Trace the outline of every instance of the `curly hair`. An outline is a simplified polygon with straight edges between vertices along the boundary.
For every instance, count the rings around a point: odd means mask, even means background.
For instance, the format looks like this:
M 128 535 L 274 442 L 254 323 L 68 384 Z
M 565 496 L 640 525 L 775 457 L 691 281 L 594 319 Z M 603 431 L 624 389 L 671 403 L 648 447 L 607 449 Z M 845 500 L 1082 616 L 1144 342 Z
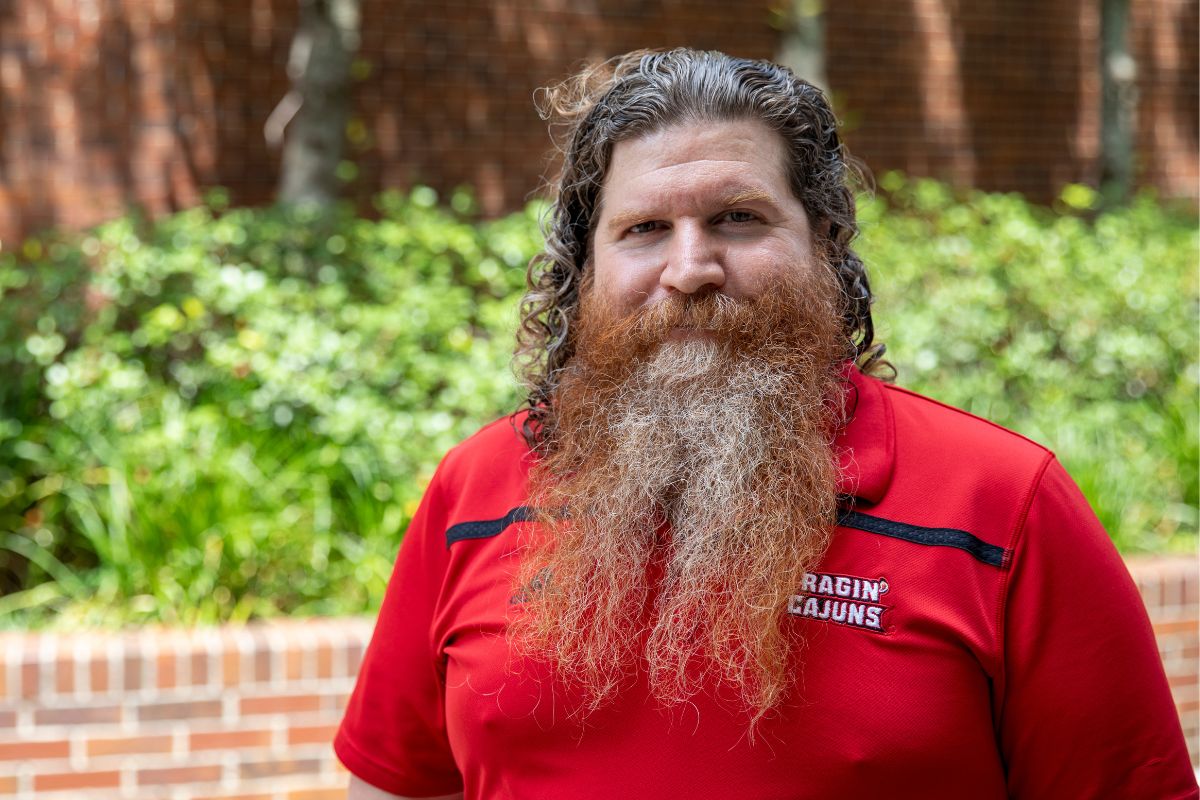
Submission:
M 544 223 L 545 247 L 528 265 L 526 294 L 522 299 L 514 367 L 527 393 L 523 406 L 530 410 L 522 428 L 527 444 L 537 451 L 547 439 L 542 434 L 554 426 L 551 402 L 560 372 L 575 352 L 574 330 L 590 259 L 590 241 L 614 144 L 677 124 L 746 119 L 760 120 L 782 137 L 789 153 L 789 182 L 821 238 L 817 243 L 837 273 L 845 298 L 844 328 L 851 356 L 868 373 L 891 369 L 882 358 L 886 346 L 875 341 L 870 307 L 873 299 L 864 265 L 850 245 L 858 233 L 852 185 L 862 181 L 866 172 L 846 151 L 837 134 L 837 120 L 821 91 L 782 66 L 767 61 L 736 58 L 719 52 L 681 49 L 662 51 L 638 50 L 589 67 L 559 84 L 539 91 L 538 108 L 562 154 L 561 171 L 552 185 L 552 203 Z

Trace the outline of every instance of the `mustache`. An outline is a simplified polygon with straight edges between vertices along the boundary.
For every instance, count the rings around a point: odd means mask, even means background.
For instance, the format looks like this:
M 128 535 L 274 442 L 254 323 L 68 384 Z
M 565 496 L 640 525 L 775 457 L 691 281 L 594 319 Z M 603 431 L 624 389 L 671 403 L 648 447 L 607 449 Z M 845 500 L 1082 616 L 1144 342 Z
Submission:
M 712 290 L 699 294 L 675 294 L 636 313 L 633 322 L 634 328 L 649 337 L 662 337 L 679 328 L 720 332 L 737 327 L 738 318 L 752 308 L 754 304 L 750 301 L 737 300 L 716 290 Z
M 739 300 L 713 288 L 693 294 L 675 293 L 653 304 L 622 314 L 595 296 L 585 297 L 581 316 L 590 346 L 581 355 L 595 367 L 604 367 L 609 355 L 619 353 L 641 360 L 650 355 L 676 330 L 706 331 L 717 344 L 735 351 L 762 345 L 769 332 L 764 329 L 763 320 L 771 317 L 775 298 L 768 296 Z

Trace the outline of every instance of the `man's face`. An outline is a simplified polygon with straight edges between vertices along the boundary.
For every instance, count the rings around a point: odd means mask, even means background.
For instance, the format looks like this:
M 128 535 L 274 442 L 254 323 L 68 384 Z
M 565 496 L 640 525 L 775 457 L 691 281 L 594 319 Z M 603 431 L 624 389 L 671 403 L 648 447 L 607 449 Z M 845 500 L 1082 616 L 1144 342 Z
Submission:
M 602 195 L 602 208 L 594 233 L 594 290 L 611 308 L 625 313 L 655 304 L 675 294 L 689 295 L 715 290 L 734 299 L 752 299 L 769 290 L 784 272 L 803 275 L 814 268 L 812 234 L 806 211 L 791 191 L 785 172 L 785 147 L 781 137 L 760 122 L 745 120 L 677 125 L 615 144 Z

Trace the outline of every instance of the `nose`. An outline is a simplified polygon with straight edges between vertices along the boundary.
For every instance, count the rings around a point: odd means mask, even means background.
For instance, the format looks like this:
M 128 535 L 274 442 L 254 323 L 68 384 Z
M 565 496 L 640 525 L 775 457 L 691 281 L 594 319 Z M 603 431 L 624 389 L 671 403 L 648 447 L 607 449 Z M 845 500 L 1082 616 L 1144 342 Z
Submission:
M 707 287 L 720 289 L 725 281 L 725 272 L 717 245 L 701 226 L 679 224 L 673 231 L 666 254 L 666 261 L 659 282 L 665 288 L 687 294 L 693 294 Z

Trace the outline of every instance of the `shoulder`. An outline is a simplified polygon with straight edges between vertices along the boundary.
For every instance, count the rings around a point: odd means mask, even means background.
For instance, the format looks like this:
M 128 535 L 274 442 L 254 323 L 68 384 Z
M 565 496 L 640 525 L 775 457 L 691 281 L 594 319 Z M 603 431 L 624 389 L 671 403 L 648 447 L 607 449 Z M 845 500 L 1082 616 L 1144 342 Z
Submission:
M 500 418 L 486 425 L 451 449 L 443 459 L 431 483 L 429 494 L 444 513 L 444 525 L 447 529 L 457 524 L 500 519 L 523 505 L 527 494 L 527 475 L 534 458 L 521 433 L 521 425 L 525 417 L 524 412 Z
M 886 443 L 874 446 L 887 457 L 873 459 L 888 465 L 886 489 L 877 493 L 877 501 L 862 509 L 867 513 L 901 524 L 926 529 L 962 531 L 991 546 L 1006 550 L 1000 561 L 1005 563 L 1027 517 L 1028 511 L 1044 475 L 1057 463 L 1051 450 L 999 425 L 917 393 L 870 378 L 863 382 L 861 396 L 871 404 L 876 430 L 884 431 Z
M 482 467 L 494 466 L 498 463 L 517 463 L 531 459 L 532 455 L 521 433 L 521 428 L 527 412 L 518 412 L 490 422 L 449 450 L 444 458 L 439 471 L 450 476 L 462 476 Z
M 993 476 L 1006 473 L 1022 479 L 1042 470 L 1053 454 L 1048 448 L 1020 434 L 988 420 L 908 389 L 890 384 L 881 384 L 893 416 L 898 448 L 902 457 L 922 459 L 935 459 L 958 465 L 964 468 L 983 469 Z

